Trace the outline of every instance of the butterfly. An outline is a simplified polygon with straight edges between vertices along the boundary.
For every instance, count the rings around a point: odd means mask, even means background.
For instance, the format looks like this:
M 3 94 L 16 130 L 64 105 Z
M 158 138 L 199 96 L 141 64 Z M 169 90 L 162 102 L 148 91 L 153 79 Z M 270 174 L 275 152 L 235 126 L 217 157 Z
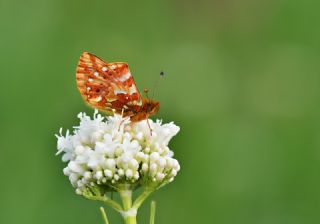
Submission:
M 109 63 L 88 52 L 84 52 L 80 57 L 76 71 L 76 79 L 78 90 L 79 90 L 84 101 L 90 106 L 110 115 L 114 113 L 122 114 L 125 117 L 129 117 L 131 121 L 135 122 L 147 119 L 158 112 L 160 105 L 160 103 L 152 99 L 146 98 L 141 95 L 136 85 L 129 69 L 128 64 L 121 62 L 115 62 Z

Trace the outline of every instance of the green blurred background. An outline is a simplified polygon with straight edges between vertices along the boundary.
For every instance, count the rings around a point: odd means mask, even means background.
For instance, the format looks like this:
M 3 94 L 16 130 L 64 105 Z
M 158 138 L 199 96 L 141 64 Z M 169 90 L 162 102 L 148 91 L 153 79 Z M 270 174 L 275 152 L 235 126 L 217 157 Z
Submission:
M 161 103 L 161 112 L 156 116 L 166 121 L 174 121 L 181 126 L 181 132 L 173 140 L 171 146 L 182 168 L 175 181 L 157 192 L 151 197 L 157 201 L 156 224 L 218 223 L 223 224 L 309 224 L 320 223 L 320 44 L 320 1 L 276 0 L 263 1 L 245 0 L 198 0 L 126 1 L 0 0 L 0 58 L 1 62 L 0 159 L 1 176 L 0 195 L 0 223 L 49 224 L 65 223 L 72 224 L 102 224 L 98 209 L 99 203 L 88 201 L 76 195 L 69 182 L 62 172 L 64 165 L 56 155 L 56 139 L 54 135 L 61 127 L 70 128 L 78 123 L 76 116 L 80 111 L 93 112 L 83 102 L 75 85 L 75 68 L 80 55 L 84 51 L 92 52 L 109 61 L 128 61 L 138 86 L 151 88 L 161 70 L 165 71 L 167 77 L 160 83 L 156 97 Z M 147 223 L 150 199 L 140 210 L 138 218 L 139 223 Z M 111 224 L 121 223 L 120 215 L 107 208 Z

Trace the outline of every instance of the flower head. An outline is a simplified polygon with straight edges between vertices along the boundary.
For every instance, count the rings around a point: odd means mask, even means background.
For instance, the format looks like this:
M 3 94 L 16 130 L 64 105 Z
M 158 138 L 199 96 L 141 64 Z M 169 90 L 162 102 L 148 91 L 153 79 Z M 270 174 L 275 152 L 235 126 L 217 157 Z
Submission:
M 65 136 L 62 135 L 62 131 L 60 128 L 60 135 L 56 135 L 58 139 L 57 144 L 58 153 L 63 153 L 62 160 L 69 163 L 63 171 L 75 188 L 77 193 L 82 194 L 89 187 L 95 186 L 102 188 L 106 191 L 110 191 L 117 188 L 121 185 L 128 184 L 134 188 L 141 186 L 157 188 L 173 180 L 180 168 L 178 161 L 173 158 L 173 152 L 169 149 L 168 144 L 172 137 L 178 133 L 180 128 L 172 122 L 165 124 L 158 120 L 154 122 L 150 119 L 137 122 L 131 122 L 129 118 L 124 118 L 120 115 L 116 114 L 108 117 L 102 117 L 96 110 L 92 119 L 84 113 L 79 113 L 80 125 L 74 128 L 73 135 L 67 131 Z M 149 129 L 148 121 L 152 131 Z

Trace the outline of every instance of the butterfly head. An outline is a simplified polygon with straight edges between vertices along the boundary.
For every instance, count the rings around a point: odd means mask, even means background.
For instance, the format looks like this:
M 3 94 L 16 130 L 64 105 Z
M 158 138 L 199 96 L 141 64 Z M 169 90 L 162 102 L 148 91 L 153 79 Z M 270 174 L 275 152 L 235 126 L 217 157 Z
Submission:
M 146 99 L 146 100 L 144 104 L 144 110 L 149 116 L 154 115 L 158 112 L 160 107 L 160 103 L 154 100 L 150 99 Z

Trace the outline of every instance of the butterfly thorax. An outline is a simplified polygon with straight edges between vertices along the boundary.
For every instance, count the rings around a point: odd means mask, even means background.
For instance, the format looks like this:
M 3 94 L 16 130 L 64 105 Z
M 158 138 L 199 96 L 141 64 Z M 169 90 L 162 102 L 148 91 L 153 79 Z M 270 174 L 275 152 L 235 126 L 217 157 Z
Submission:
M 158 111 L 160 107 L 160 103 L 157 101 L 149 99 L 145 99 L 143 103 L 143 109 L 147 114 L 151 115 L 155 115 Z
M 142 110 L 136 111 L 136 113 L 130 117 L 131 121 L 138 121 L 146 119 L 151 116 L 156 114 L 159 110 L 160 106 L 160 103 L 157 101 L 149 99 L 143 98 L 143 103 L 141 109 Z

